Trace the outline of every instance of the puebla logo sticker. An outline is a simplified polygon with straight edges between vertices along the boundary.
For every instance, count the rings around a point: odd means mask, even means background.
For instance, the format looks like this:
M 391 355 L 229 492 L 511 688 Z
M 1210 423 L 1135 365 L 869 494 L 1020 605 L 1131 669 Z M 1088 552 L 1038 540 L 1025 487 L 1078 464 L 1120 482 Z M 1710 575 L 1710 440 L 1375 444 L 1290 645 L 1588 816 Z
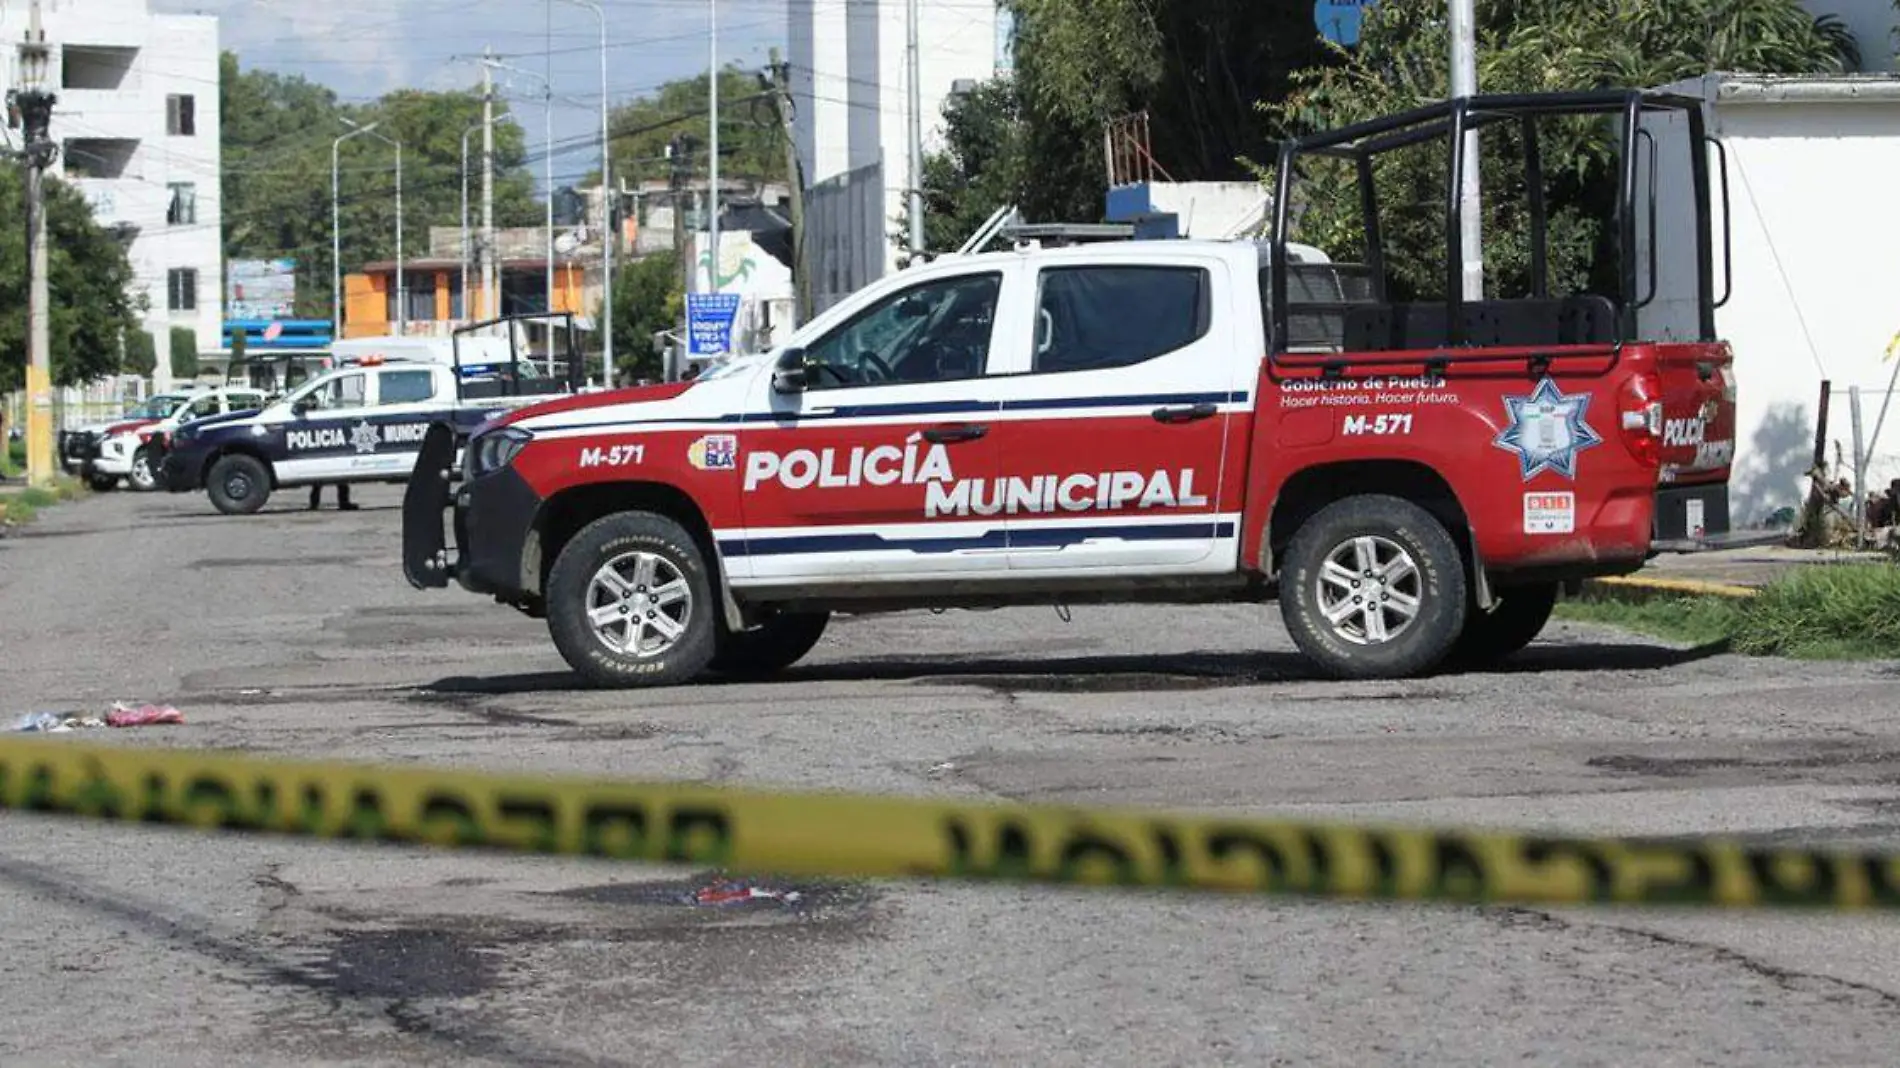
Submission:
M 705 435 L 694 442 L 688 448 L 688 461 L 694 468 L 701 470 L 736 470 L 737 435 L 727 434 Z
M 1546 470 L 1574 480 L 1580 453 L 1602 443 L 1603 439 L 1585 420 L 1591 398 L 1588 393 L 1569 395 L 1562 392 L 1551 378 L 1545 376 L 1530 395 L 1506 395 L 1504 399 L 1508 423 L 1492 442 L 1496 447 L 1518 455 L 1522 480 L 1529 481 Z

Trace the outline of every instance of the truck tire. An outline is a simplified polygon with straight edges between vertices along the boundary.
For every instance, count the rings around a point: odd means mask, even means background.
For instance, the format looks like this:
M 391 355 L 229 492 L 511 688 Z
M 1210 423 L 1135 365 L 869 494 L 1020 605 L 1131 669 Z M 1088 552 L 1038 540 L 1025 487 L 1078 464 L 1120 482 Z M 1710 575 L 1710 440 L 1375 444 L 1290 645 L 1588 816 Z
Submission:
M 756 679 L 774 675 L 793 665 L 810 652 L 823 635 L 831 615 L 825 612 L 779 614 L 746 631 L 720 633 L 716 652 L 709 665 L 710 670 L 729 677 Z
M 1460 667 L 1482 667 L 1494 664 L 1519 651 L 1532 642 L 1546 626 L 1554 610 L 1559 587 L 1554 583 L 1505 588 L 1498 591 L 1497 603 L 1489 613 L 1469 606 L 1463 632 L 1448 658 L 1448 662 Z
M 138 448 L 132 459 L 130 475 L 127 480 L 131 487 L 140 492 L 151 492 L 157 488 L 157 471 L 154 461 L 154 452 L 149 446 Z
M 574 536 L 556 558 L 547 583 L 546 612 L 551 637 L 567 663 L 593 685 L 614 688 L 650 687 L 684 684 L 701 675 L 715 653 L 718 611 L 703 555 L 692 536 L 673 519 L 651 513 L 623 512 L 596 520 Z
M 1361 495 L 1340 500 L 1320 510 L 1300 527 L 1289 545 L 1280 578 L 1281 611 L 1286 626 L 1299 649 L 1330 676 L 1347 679 L 1402 678 L 1429 673 L 1445 659 L 1463 632 L 1467 600 L 1467 578 L 1458 548 L 1442 524 L 1432 514 L 1411 501 L 1388 495 Z
M 96 492 L 108 492 L 116 489 L 119 481 L 118 476 L 110 475 L 95 471 L 88 473 L 86 478 L 89 488 Z
M 232 515 L 253 514 L 263 507 L 271 492 L 270 474 L 263 462 L 250 455 L 234 453 L 222 457 L 212 465 L 206 481 L 207 494 L 214 506 L 223 514 Z

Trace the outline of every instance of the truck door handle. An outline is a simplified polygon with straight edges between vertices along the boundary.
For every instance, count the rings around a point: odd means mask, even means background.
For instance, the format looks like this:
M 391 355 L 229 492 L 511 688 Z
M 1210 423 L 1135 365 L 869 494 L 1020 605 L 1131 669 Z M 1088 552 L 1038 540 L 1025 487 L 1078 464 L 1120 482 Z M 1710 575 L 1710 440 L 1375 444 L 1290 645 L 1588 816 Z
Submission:
M 944 444 L 961 442 L 979 439 L 987 435 L 988 427 L 983 425 L 963 425 L 950 427 L 934 427 L 923 431 L 922 436 L 926 441 L 935 444 Z
M 1156 421 L 1166 424 L 1176 424 L 1192 422 L 1211 417 L 1217 413 L 1219 407 L 1211 401 L 1190 406 L 1164 407 L 1155 409 L 1152 414 Z

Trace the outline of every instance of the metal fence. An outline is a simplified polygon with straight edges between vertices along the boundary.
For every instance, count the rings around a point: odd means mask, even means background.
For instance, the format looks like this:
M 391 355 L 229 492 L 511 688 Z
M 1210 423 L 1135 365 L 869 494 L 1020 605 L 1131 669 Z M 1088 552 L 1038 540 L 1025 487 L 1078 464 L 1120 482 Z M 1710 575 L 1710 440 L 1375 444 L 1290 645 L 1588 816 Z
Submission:
M 81 386 L 56 388 L 53 392 L 53 416 L 55 433 L 113 419 L 148 398 L 152 392 L 150 380 L 135 376 L 117 376 Z M 22 390 L 6 394 L 0 402 L 0 411 L 4 411 L 7 437 L 11 438 L 24 434 L 27 409 L 26 393 Z

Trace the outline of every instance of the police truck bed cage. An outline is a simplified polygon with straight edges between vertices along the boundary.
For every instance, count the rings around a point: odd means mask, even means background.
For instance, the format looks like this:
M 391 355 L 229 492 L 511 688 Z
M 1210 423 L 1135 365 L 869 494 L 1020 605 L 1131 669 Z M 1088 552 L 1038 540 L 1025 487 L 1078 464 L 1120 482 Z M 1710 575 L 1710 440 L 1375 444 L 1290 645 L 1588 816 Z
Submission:
M 1721 154 L 1724 203 L 1727 199 L 1726 154 L 1719 142 L 1707 136 L 1701 100 L 1664 91 L 1609 91 L 1477 96 L 1452 100 L 1280 143 L 1278 155 L 1268 286 L 1271 341 L 1276 366 L 1313 366 L 1334 375 L 1351 366 L 1426 363 L 1439 366 L 1454 360 L 1511 358 L 1599 354 L 1614 360 L 1623 343 L 1643 340 L 1716 341 L 1715 312 L 1729 297 L 1715 298 L 1711 241 L 1710 154 L 1687 146 L 1708 146 Z M 1551 294 L 1546 174 L 1540 149 L 1538 119 L 1607 117 L 1617 122 L 1617 187 L 1610 227 L 1616 254 L 1615 293 Z M 1529 251 L 1527 298 L 1463 300 L 1462 175 L 1468 163 L 1465 134 L 1512 123 L 1521 140 Z M 1393 301 L 1374 162 L 1389 153 L 1435 142 L 1445 142 L 1443 299 Z M 1323 157 L 1355 167 L 1366 262 L 1362 264 L 1301 264 L 1289 258 L 1290 218 L 1303 157 Z M 1686 177 L 1695 231 L 1679 238 L 1694 251 L 1694 278 L 1686 278 L 1684 257 L 1658 255 L 1673 242 L 1658 235 L 1658 170 L 1673 198 Z M 1671 310 L 1681 313 L 1666 337 L 1657 335 Z M 1724 271 L 1728 272 L 1725 210 Z
M 482 399 L 541 395 L 560 392 L 564 387 L 567 393 L 579 393 L 586 383 L 585 368 L 575 338 L 576 329 L 572 313 L 525 313 L 506 315 L 467 324 L 451 332 L 452 362 L 457 371 L 455 376 L 458 400 Z M 566 381 L 521 374 L 523 361 L 517 344 L 516 322 L 542 322 L 548 325 L 548 352 L 553 355 L 557 322 L 564 324 Z M 504 369 L 483 364 L 463 365 L 461 340 L 464 336 L 477 334 L 497 326 L 505 326 L 510 358 Z

